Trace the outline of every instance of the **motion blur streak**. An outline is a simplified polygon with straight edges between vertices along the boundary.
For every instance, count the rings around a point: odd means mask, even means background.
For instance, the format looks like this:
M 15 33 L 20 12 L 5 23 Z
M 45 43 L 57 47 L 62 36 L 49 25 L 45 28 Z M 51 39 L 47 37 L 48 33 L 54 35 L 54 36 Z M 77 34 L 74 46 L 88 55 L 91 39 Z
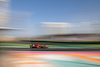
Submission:
M 79 67 L 79 65 L 82 66 L 91 67 L 89 66 L 93 67 L 96 67 L 100 66 L 100 60 L 99 60 L 100 58 L 100 53 L 99 51 L 95 52 L 97 51 L 87 52 L 88 51 L 84 52 L 80 51 L 78 52 L 74 51 L 73 52 L 71 51 L 70 51 L 66 52 L 68 51 L 62 52 L 63 51 L 58 52 L 54 51 L 55 52 L 47 51 L 7 51 L 6 53 L 1 55 L 1 57 L 0 61 L 2 61 L 1 64 L 1 66 L 6 67 L 18 67 L 20 66 L 25 67 L 30 66 L 30 67 L 34 66 L 39 67 L 62 67 L 66 66 L 73 67 L 73 66 L 75 67 Z M 98 57 L 99 57 L 99 58 L 95 58 Z M 66 65 L 65 63 L 66 61 Z
M 100 67 L 100 0 L 0 0 L 0 67 Z M 35 47 L 37 48 L 30 48 L 35 46 L 31 46 L 33 45 L 37 45 L 35 44 L 40 44 L 36 46 Z M 49 48 L 43 49 L 45 48 L 42 48 L 47 46 Z M 40 45 L 42 45 L 40 49 L 39 46 Z

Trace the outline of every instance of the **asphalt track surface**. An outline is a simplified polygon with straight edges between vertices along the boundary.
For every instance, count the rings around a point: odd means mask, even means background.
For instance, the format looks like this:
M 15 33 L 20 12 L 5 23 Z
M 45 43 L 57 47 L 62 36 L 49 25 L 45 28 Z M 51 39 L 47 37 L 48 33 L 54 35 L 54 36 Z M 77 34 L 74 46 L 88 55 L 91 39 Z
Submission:
M 0 50 L 1 50 L 10 51 L 8 50 L 15 51 L 100 51 L 100 48 L 0 48 Z
M 8 51 L 6 50 L 19 51 L 100 51 L 100 48 L 0 48 L 0 50 L 5 50 Z M 71 44 L 57 43 L 53 43 L 39 42 L 0 42 L 1 43 L 11 43 L 24 44 L 35 44 L 48 45 L 92 45 L 90 44 Z

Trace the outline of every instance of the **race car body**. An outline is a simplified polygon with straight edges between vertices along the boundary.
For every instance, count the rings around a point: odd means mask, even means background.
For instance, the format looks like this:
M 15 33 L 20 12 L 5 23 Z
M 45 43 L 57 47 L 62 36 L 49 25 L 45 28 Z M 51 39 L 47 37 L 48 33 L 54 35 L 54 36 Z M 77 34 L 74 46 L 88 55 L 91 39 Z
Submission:
M 30 44 L 30 48 L 48 48 L 45 44 L 45 46 L 37 44 L 36 45 Z

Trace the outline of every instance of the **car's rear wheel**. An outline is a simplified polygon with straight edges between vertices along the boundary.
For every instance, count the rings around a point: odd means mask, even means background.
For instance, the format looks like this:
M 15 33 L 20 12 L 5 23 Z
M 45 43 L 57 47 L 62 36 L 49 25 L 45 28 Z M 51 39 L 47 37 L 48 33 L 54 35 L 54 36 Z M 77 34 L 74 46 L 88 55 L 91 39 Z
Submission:
M 30 48 L 32 48 L 33 44 L 30 44 Z

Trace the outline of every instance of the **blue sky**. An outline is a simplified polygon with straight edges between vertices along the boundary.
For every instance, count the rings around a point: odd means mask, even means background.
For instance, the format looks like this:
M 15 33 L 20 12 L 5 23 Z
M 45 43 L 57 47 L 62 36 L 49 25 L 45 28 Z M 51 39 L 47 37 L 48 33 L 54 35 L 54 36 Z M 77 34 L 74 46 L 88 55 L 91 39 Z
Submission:
M 23 33 L 23 32 L 21 33 L 20 34 L 24 36 L 27 36 L 27 34 L 31 36 L 36 36 L 41 35 L 41 30 L 40 23 L 43 22 L 59 22 L 74 23 L 86 22 L 91 21 L 96 21 L 100 20 L 100 0 L 11 0 L 10 7 L 11 12 L 16 11 L 18 11 L 27 12 L 31 14 L 23 19 L 27 18 L 29 21 L 24 23 L 24 22 L 21 23 L 20 21 L 19 26 L 17 23 L 17 26 L 16 25 L 17 22 L 12 24 L 12 25 L 10 26 L 15 27 L 20 26 L 25 27 L 21 25 L 25 24 L 23 25 L 26 25 L 24 26 L 28 28 L 25 32 L 24 30 L 24 35 Z M 18 31 L 16 34 L 17 36 Z M 73 30 L 75 31 L 74 28 Z

